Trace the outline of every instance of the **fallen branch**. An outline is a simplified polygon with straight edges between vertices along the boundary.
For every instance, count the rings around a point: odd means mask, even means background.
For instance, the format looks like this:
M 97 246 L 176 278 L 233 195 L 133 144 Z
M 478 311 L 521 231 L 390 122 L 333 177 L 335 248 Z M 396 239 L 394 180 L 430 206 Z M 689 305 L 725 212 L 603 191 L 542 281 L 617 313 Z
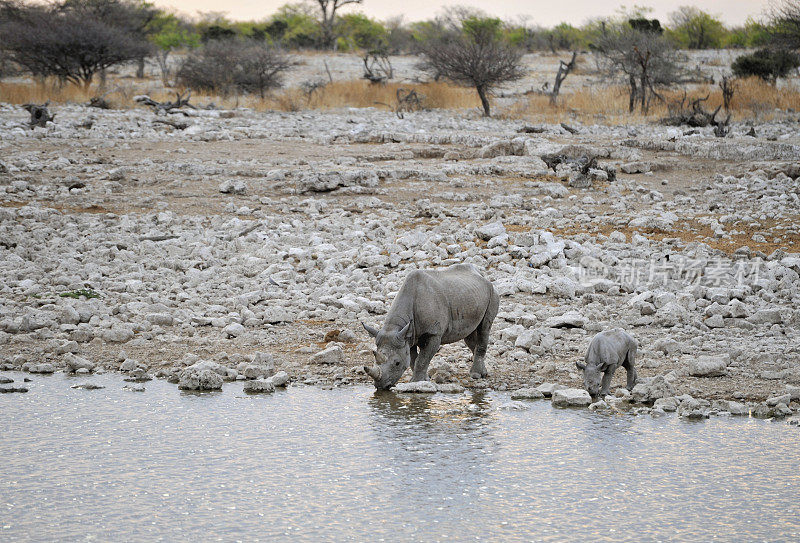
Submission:
M 576 134 L 580 131 L 562 122 L 560 125 L 563 129 L 572 134 Z
M 687 95 L 685 91 L 679 103 L 674 103 L 667 106 L 670 111 L 670 115 L 661 121 L 665 125 L 676 126 L 687 125 L 694 128 L 714 126 L 714 135 L 718 137 L 725 137 L 729 132 L 729 126 L 731 115 L 729 114 L 725 120 L 718 120 L 716 117 L 723 105 L 718 106 L 714 111 L 710 113 L 703 108 L 702 103 L 708 100 L 711 94 L 691 100 L 689 109 L 685 107 Z
M 29 127 L 33 129 L 37 126 L 45 128 L 48 121 L 53 121 L 56 115 L 50 115 L 48 108 L 50 102 L 49 99 L 46 103 L 39 105 L 40 104 L 27 103 L 22 106 L 25 109 L 30 113 Z
M 148 236 L 144 236 L 140 237 L 140 241 L 150 241 L 157 242 L 166 241 L 178 238 L 180 236 L 174 235 L 152 235 Z
M 179 130 L 183 130 L 189 127 L 191 123 L 177 121 L 166 119 L 154 119 L 153 122 L 158 123 L 164 124 L 170 126 Z
M 118 87 L 104 93 L 103 95 L 91 97 L 87 106 L 102 109 L 110 109 L 110 105 L 105 98 L 110 94 L 119 90 L 119 87 Z
M 535 133 L 537 134 L 546 132 L 547 128 L 540 126 L 524 126 L 517 130 L 517 133 Z
M 189 103 L 191 96 L 191 89 L 187 89 L 184 93 L 176 93 L 176 100 L 173 102 L 157 102 L 146 95 L 142 95 L 134 97 L 134 101 L 141 104 L 149 106 L 154 108 L 156 114 L 165 114 L 186 107 L 193 109 L 198 109 Z

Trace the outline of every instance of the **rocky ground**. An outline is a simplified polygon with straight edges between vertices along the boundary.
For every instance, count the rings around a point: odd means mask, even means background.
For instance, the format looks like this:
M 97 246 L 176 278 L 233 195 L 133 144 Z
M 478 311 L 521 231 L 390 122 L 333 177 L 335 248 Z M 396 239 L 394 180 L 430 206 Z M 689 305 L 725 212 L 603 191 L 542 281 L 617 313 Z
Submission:
M 29 371 L 122 369 L 143 380 L 152 375 L 199 384 L 213 373 L 225 379 L 266 377 L 278 370 L 292 381 L 331 386 L 370 381 L 360 368 L 371 361 L 370 342 L 358 321 L 380 324 L 408 271 L 469 261 L 484 270 L 502 296 L 488 357 L 491 377 L 478 383 L 468 377 L 468 351 L 463 344 L 445 346 L 431 364 L 434 381 L 512 391 L 551 382 L 579 388 L 582 377 L 575 366 L 596 331 L 622 326 L 639 340 L 638 370 L 642 383 L 632 396 L 638 403 L 699 414 L 723 410 L 733 400 L 772 416 L 800 409 L 800 134 L 797 113 L 755 127 L 756 137 L 746 135 L 751 126 L 735 125 L 729 138 L 715 138 L 710 130 L 653 126 L 576 126 L 575 135 L 556 125 L 539 125 L 534 133 L 521 133 L 521 122 L 485 119 L 466 112 L 418 112 L 401 119 L 373 109 L 261 114 L 247 111 L 195 111 L 161 118 L 146 109 L 100 111 L 78 106 L 55 107 L 56 123 L 29 131 L 24 109 L 0 104 L 0 369 Z M 623 386 L 625 374 L 620 370 L 614 384 Z

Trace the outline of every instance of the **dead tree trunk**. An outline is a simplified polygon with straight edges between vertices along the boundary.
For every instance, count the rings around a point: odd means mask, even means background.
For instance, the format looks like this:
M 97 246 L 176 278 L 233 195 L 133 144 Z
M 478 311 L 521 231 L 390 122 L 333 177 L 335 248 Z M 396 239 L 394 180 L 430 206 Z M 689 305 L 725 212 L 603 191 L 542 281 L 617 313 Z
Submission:
M 478 94 L 481 101 L 484 112 L 484 117 L 490 117 L 490 104 L 488 99 L 487 90 L 484 86 L 479 85 L 476 88 Z
M 629 76 L 629 85 L 630 89 L 629 102 L 629 113 L 633 113 L 637 96 L 637 84 L 635 76 L 631 73 Z
M 49 100 L 45 103 L 40 105 L 30 103 L 22 105 L 30 114 L 29 127 L 33 130 L 36 126 L 45 127 L 48 121 L 53 121 L 55 115 L 51 115 L 48 110 Z
M 722 93 L 724 108 L 726 113 L 729 113 L 730 104 L 735 91 L 735 83 L 727 76 L 723 76 L 722 81 L 719 83 Z
M 574 68 L 577 56 L 577 51 L 574 51 L 571 59 L 569 63 L 567 63 L 561 60 L 552 91 L 550 95 L 550 101 L 551 105 L 555 103 L 560 91 L 561 84 L 567 76 Z

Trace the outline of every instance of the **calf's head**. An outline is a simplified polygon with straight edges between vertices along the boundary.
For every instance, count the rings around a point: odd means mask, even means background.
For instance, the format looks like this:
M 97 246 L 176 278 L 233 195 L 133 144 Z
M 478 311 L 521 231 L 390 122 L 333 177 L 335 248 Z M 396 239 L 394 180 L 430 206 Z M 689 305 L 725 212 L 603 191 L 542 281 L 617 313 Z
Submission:
M 376 348 L 373 352 L 376 362 L 372 367 L 364 366 L 364 371 L 374 380 L 376 388 L 380 390 L 389 389 L 397 383 L 406 369 L 410 366 L 410 350 L 408 334 L 410 327 L 410 323 L 398 330 L 379 330 L 370 326 L 363 324 L 368 333 L 376 338 Z
M 589 393 L 592 398 L 596 398 L 600 393 L 603 370 L 597 365 L 587 360 L 582 363 L 579 361 L 575 362 L 578 369 L 583 370 L 584 376 L 584 388 Z

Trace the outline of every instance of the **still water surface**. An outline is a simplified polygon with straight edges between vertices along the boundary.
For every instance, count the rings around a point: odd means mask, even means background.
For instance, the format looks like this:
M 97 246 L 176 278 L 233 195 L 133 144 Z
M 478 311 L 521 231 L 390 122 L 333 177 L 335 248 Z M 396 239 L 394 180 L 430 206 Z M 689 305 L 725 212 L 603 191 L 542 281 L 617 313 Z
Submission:
M 27 394 L 0 394 L 0 541 L 305 540 L 324 541 L 677 541 L 799 541 L 800 531 L 800 430 L 787 424 L 748 419 L 714 419 L 693 423 L 677 419 L 601 415 L 582 410 L 556 410 L 544 401 L 530 403 L 526 411 L 502 409 L 509 396 L 499 393 L 403 397 L 360 387 L 331 390 L 300 386 L 270 395 L 244 395 L 240 383 L 227 383 L 222 393 L 188 394 L 161 380 L 147 383 L 145 392 L 127 392 L 117 374 L 77 379 L 58 374 L 34 379 Z M 101 390 L 70 389 L 70 385 L 87 380 L 107 386 Z

